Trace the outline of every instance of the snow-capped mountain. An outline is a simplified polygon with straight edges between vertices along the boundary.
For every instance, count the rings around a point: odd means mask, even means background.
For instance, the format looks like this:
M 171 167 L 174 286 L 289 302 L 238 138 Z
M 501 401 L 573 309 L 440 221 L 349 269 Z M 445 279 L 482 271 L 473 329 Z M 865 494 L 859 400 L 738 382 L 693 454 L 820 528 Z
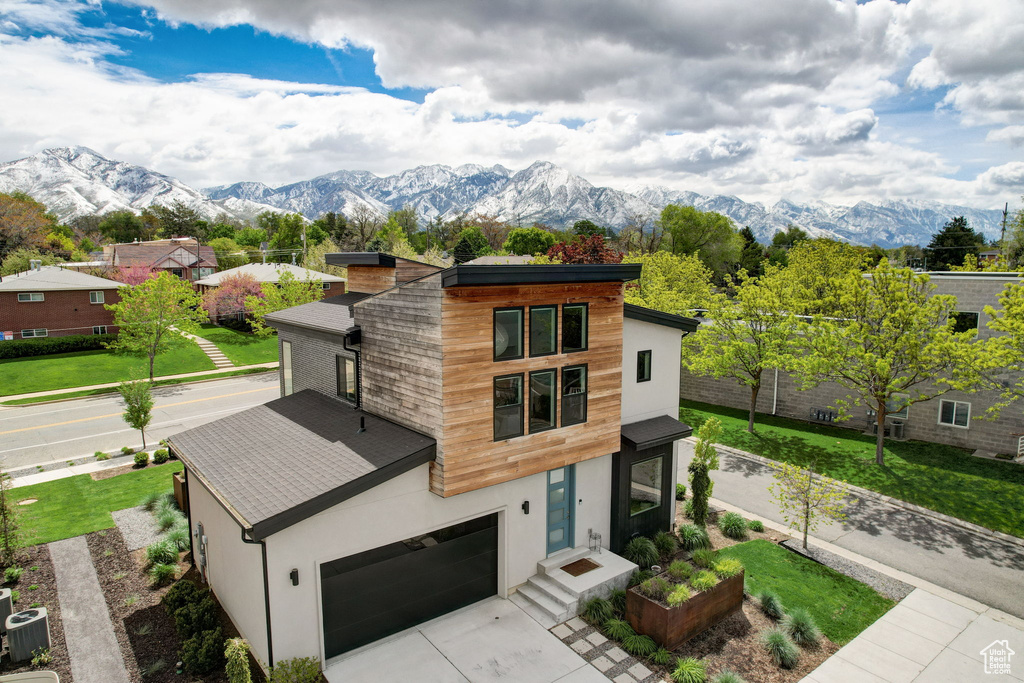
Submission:
M 44 204 L 62 220 L 69 220 L 77 216 L 99 214 L 120 210 L 138 211 L 155 204 L 169 206 L 175 202 L 181 202 L 197 211 L 208 221 L 222 214 L 241 219 L 249 219 L 264 211 L 278 209 L 240 197 L 229 197 L 213 202 L 201 192 L 171 177 L 129 163 L 111 160 L 86 147 L 76 146 L 48 149 L 27 158 L 0 164 L 0 192 L 23 191 Z
M 310 219 L 330 211 L 350 214 L 361 204 L 383 214 L 410 204 L 424 221 L 464 214 L 488 214 L 520 225 L 540 222 L 561 228 L 583 218 L 619 230 L 637 216 L 656 218 L 665 204 L 676 203 L 725 214 L 739 225 L 748 226 L 763 243 L 792 222 L 812 235 L 886 247 L 925 243 L 950 219 L 963 214 L 974 228 L 995 239 L 999 234 L 1001 212 L 923 201 L 885 201 L 842 206 L 818 202 L 799 204 L 783 199 L 770 206 L 728 195 L 706 195 L 663 187 L 640 186 L 624 189 L 600 187 L 551 163 L 539 161 L 516 173 L 499 165 L 421 166 L 384 178 L 366 171 L 343 170 L 274 188 L 251 180 L 197 191 L 173 178 L 135 165 L 111 160 L 83 147 L 48 149 L 25 159 L 0 164 L 0 192 L 22 190 L 45 204 L 62 219 L 120 209 L 140 210 L 155 203 L 168 205 L 180 200 L 211 220 L 222 212 L 246 220 L 265 210 L 299 212 Z

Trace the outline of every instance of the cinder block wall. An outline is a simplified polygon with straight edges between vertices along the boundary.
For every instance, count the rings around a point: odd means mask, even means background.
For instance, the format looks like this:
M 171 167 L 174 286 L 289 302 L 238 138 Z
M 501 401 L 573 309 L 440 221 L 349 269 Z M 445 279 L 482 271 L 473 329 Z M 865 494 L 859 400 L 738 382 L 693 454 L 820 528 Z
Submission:
M 299 333 L 279 328 L 279 358 L 283 358 L 283 342 L 292 342 L 292 372 L 294 393 L 307 389 L 312 389 L 333 397 L 338 397 L 336 356 L 355 357 L 352 353 L 344 349 L 342 336 L 310 331 Z M 282 395 L 284 391 L 283 365 L 279 371 L 279 378 Z

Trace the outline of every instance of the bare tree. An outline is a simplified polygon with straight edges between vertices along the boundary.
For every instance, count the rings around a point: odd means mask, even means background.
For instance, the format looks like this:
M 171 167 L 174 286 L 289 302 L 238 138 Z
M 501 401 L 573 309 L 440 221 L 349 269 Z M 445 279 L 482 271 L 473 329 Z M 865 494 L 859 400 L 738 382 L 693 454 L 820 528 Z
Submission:
M 648 254 L 653 254 L 660 250 L 665 233 L 658 223 L 654 221 L 650 215 L 637 213 L 629 216 L 627 224 L 619 234 L 619 240 L 624 252 L 638 252 Z
M 383 217 L 366 204 L 357 204 L 347 217 L 350 230 L 348 237 L 350 247 L 357 251 L 363 251 L 376 233 L 383 225 Z

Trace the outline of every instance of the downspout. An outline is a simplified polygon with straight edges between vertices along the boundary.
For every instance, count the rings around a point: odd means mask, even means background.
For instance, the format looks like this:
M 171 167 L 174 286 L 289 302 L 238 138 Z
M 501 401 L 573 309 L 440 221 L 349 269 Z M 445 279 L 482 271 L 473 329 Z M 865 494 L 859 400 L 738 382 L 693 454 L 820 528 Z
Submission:
M 777 413 L 778 386 L 779 380 L 779 372 L 778 368 L 775 368 L 774 375 L 773 400 L 772 415 L 776 415 Z
M 189 501 L 186 512 L 188 526 L 189 528 L 189 553 L 191 558 L 192 566 L 197 567 L 196 563 L 193 542 L 193 535 L 192 531 L 193 527 L 192 523 L 190 499 L 188 497 L 188 488 L 189 484 L 188 473 L 188 468 L 183 468 L 184 478 L 185 496 Z
M 362 383 L 361 350 L 349 346 L 350 333 L 348 332 L 342 336 L 343 344 L 343 349 L 351 353 L 355 356 L 356 378 L 356 408 L 361 408 Z
M 261 540 L 251 540 L 246 537 L 246 531 L 243 527 L 241 530 L 241 539 L 243 543 L 250 544 L 257 544 L 261 546 L 263 570 L 265 609 L 266 621 L 266 632 L 268 651 L 268 667 L 272 669 L 274 665 L 273 651 L 272 646 L 272 632 L 269 583 L 267 561 L 267 554 L 265 541 Z

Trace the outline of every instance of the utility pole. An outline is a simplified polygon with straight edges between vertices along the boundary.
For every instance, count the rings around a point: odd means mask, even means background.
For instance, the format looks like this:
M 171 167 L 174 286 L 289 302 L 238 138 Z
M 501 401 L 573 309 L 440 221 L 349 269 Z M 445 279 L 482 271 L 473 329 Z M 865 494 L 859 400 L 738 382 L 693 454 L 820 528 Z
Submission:
M 1004 259 L 1006 258 L 1005 239 L 1005 234 L 1006 224 L 1008 213 L 1008 201 L 1004 205 L 1002 224 L 1001 231 L 1000 247 L 1001 253 Z

